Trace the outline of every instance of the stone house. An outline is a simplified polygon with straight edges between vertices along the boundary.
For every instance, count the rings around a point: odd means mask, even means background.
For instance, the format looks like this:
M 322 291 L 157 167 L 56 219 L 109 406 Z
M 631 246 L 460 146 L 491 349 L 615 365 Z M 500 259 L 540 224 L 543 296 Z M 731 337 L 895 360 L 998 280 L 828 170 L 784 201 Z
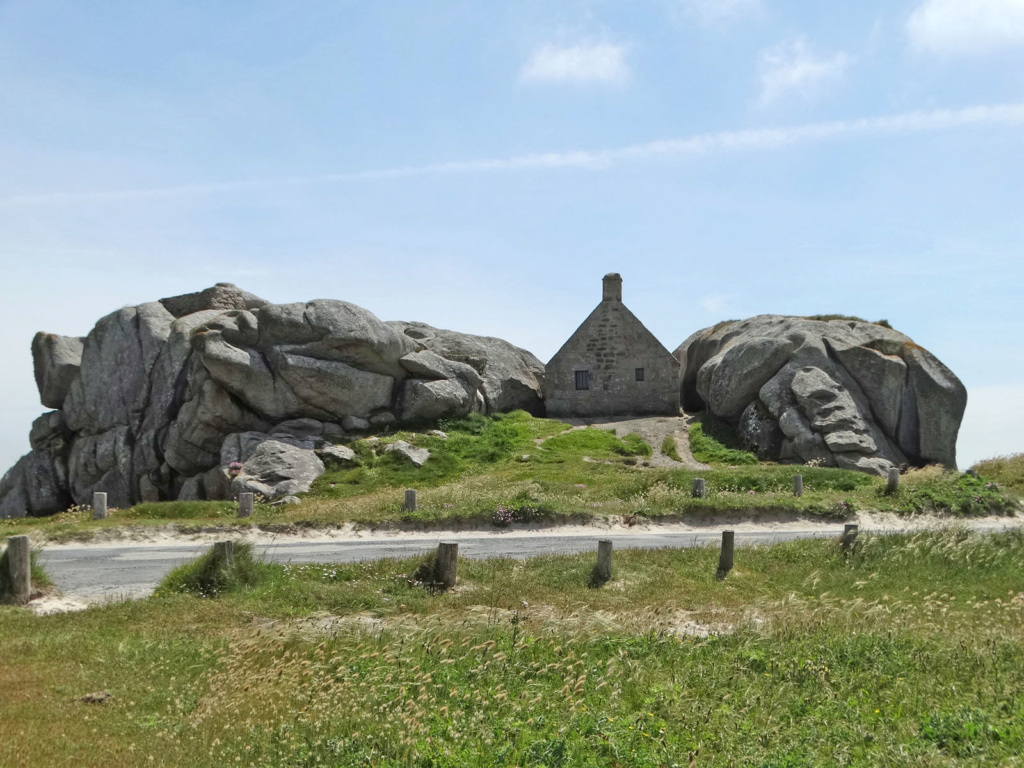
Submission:
M 622 279 L 618 273 L 604 276 L 602 301 L 584 321 L 546 366 L 546 412 L 549 417 L 676 415 L 680 412 L 679 363 L 622 302 Z

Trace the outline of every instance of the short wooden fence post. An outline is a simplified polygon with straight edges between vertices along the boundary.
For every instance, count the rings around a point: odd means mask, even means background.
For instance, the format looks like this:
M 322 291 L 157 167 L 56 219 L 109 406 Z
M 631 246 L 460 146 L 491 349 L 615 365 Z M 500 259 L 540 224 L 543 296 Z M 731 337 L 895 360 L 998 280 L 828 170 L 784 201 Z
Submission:
M 238 518 L 244 518 L 251 517 L 254 509 L 254 492 L 241 492 L 238 496 Z
M 7 553 L 11 585 L 12 600 L 19 605 L 28 602 L 31 592 L 31 562 L 29 537 L 25 535 L 8 537 L 7 548 Z
M 96 520 L 105 519 L 107 516 L 107 493 L 103 492 L 93 492 L 93 519 Z
M 706 483 L 704 478 L 694 478 L 692 485 L 692 498 L 706 498 Z
M 804 489 L 803 476 L 798 474 L 793 476 L 793 493 L 795 497 L 802 497 Z
M 599 580 L 606 581 L 610 579 L 612 574 L 612 559 L 613 545 L 611 540 L 599 540 L 598 545 L 596 575 Z
M 449 589 L 456 585 L 457 575 L 458 543 L 448 542 L 443 542 L 438 545 L 436 561 L 436 579 L 444 588 Z
M 228 568 L 232 566 L 234 562 L 234 558 L 233 541 L 227 541 L 215 542 L 213 550 L 213 558 L 215 562 L 216 568 Z
M 900 473 L 899 469 L 895 467 L 891 467 L 888 471 L 887 476 L 887 482 L 885 492 L 888 496 L 898 492 L 900 483 Z
M 417 491 L 414 489 L 406 489 L 404 493 L 404 501 L 403 506 L 405 511 L 409 512 L 413 512 L 417 510 Z
M 734 550 L 735 532 L 730 530 L 722 532 L 721 550 L 716 578 L 720 580 L 724 579 L 728 573 L 732 570 L 734 563 Z
M 859 531 L 859 526 L 856 524 L 845 524 L 841 540 L 841 547 L 844 552 L 848 552 L 852 550 L 856 543 Z

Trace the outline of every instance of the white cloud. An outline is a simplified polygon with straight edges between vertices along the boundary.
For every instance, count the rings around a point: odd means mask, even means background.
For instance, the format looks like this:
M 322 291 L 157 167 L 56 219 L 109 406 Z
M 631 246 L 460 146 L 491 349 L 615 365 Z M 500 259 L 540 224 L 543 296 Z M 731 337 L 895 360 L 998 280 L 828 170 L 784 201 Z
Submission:
M 900 135 L 956 129 L 969 126 L 1024 126 L 1024 102 L 982 106 L 953 110 L 940 110 L 798 125 L 792 127 L 717 132 L 600 150 L 583 150 L 444 162 L 310 176 L 279 177 L 144 188 L 131 188 L 85 192 L 56 192 L 0 197 L 0 208 L 106 202 L 225 194 L 292 187 L 405 178 L 453 173 L 475 174 L 537 169 L 579 168 L 598 169 L 625 162 L 675 158 L 731 151 L 768 151 L 788 146 L 846 138 Z
M 703 23 L 712 25 L 752 18 L 760 15 L 762 11 L 762 5 L 760 0 L 683 0 L 682 4 L 687 15 L 696 17 Z
M 965 469 L 980 460 L 1001 455 L 1024 452 L 1024 385 L 1012 386 L 972 387 L 968 392 L 968 403 L 957 441 L 957 463 L 960 468 Z
M 817 56 L 810 50 L 805 38 L 801 36 L 781 43 L 762 52 L 760 64 L 761 104 L 768 104 L 787 94 L 794 93 L 805 97 L 813 95 L 831 83 L 838 81 L 845 72 L 850 62 L 850 57 L 842 52 L 829 56 Z
M 627 50 L 625 46 L 606 43 L 591 43 L 565 47 L 546 45 L 535 50 L 521 70 L 520 79 L 524 82 L 583 84 L 596 83 L 618 85 L 627 81 L 630 73 L 626 60 Z
M 1024 0 L 925 0 L 910 16 L 907 26 L 911 44 L 920 50 L 952 55 L 982 54 L 1024 45 Z

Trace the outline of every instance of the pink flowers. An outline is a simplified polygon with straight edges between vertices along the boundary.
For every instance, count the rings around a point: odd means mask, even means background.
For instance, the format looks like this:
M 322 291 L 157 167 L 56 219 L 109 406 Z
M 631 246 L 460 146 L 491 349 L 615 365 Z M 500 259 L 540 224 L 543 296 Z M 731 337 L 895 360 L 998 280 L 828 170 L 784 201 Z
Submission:
M 503 527 L 508 525 L 516 519 L 516 514 L 513 508 L 499 503 L 496 509 L 492 516 L 492 523 L 497 526 Z
M 228 468 L 228 474 L 233 477 L 234 477 L 240 474 L 243 466 L 241 462 L 235 461 L 229 463 Z

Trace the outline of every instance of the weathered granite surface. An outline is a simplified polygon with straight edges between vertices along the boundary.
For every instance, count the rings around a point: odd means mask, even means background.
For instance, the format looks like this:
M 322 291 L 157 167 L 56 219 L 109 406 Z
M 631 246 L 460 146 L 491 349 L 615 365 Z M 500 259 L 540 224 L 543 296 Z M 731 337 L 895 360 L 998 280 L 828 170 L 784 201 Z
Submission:
M 342 451 L 315 453 L 353 433 L 481 413 L 525 409 L 537 414 L 543 411 L 543 367 L 533 355 L 504 341 L 433 328 L 419 323 L 383 322 L 363 307 L 331 299 L 277 306 L 227 283 L 200 291 L 118 310 L 99 320 L 84 340 L 39 333 L 31 345 L 41 402 L 54 409 L 32 425 L 31 451 L 0 479 L 0 517 L 53 513 L 76 503 L 90 504 L 93 491 L 106 491 L 110 507 L 123 507 L 143 500 L 232 498 L 241 490 L 257 492 L 272 500 L 304 491 L 325 470 L 320 454 L 334 462 L 350 458 Z
M 881 325 L 853 320 L 822 320 L 764 314 L 747 320 L 724 323 L 695 333 L 674 352 L 682 367 L 681 398 L 685 410 L 709 409 L 734 427 L 749 447 L 763 458 L 807 461 L 883 474 L 891 467 L 936 463 L 956 468 L 955 444 L 968 395 L 957 377 L 934 356 L 901 333 Z

